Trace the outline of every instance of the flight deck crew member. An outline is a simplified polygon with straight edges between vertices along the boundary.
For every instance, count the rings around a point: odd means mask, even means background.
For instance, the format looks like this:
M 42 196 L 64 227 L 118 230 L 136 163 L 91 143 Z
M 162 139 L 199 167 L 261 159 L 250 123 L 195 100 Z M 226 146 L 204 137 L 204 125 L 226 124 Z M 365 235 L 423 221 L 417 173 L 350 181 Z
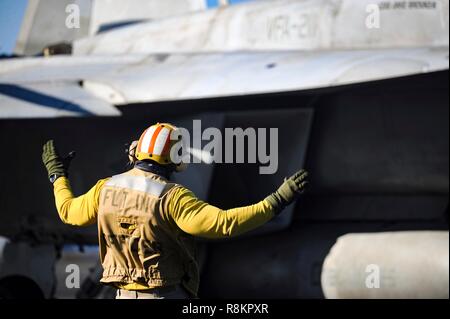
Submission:
M 130 158 L 135 165 L 132 169 L 122 174 L 100 180 L 84 195 L 74 198 L 67 175 L 70 160 L 75 156 L 73 152 L 64 158 L 59 156 L 52 140 L 44 144 L 42 157 L 50 180 L 53 184 L 56 208 L 63 223 L 79 226 L 85 226 L 97 223 L 98 229 L 100 257 L 103 269 L 101 282 L 117 287 L 117 298 L 127 299 L 186 298 L 196 297 L 199 284 L 199 272 L 196 258 L 194 237 L 213 238 L 226 238 L 236 236 L 261 226 L 281 212 L 285 206 L 293 202 L 306 186 L 307 171 L 301 170 L 289 178 L 273 193 L 256 204 L 227 210 L 223 210 L 198 199 L 189 189 L 170 181 L 171 172 L 183 170 L 184 164 L 174 164 L 170 159 L 170 150 L 176 142 L 170 139 L 171 132 L 178 128 L 166 123 L 158 123 L 145 130 L 138 141 L 133 142 L 129 151 Z

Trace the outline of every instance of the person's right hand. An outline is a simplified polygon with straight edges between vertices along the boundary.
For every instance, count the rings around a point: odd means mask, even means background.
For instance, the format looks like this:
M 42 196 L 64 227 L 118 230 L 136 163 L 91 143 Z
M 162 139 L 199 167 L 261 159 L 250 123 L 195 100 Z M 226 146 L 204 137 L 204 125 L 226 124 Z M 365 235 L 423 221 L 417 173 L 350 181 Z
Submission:
M 50 179 L 53 175 L 55 179 L 56 178 L 62 176 L 68 176 L 68 169 L 70 165 L 71 160 L 75 157 L 75 151 L 70 152 L 67 156 L 63 157 L 60 156 L 54 144 L 54 140 L 50 140 L 45 143 L 43 147 L 42 160 L 47 172 Z
M 280 213 L 284 208 L 291 203 L 302 193 L 303 193 L 308 183 L 306 179 L 308 176 L 308 172 L 302 169 L 290 177 L 285 179 L 282 185 L 277 190 L 266 198 L 275 210 L 276 214 Z

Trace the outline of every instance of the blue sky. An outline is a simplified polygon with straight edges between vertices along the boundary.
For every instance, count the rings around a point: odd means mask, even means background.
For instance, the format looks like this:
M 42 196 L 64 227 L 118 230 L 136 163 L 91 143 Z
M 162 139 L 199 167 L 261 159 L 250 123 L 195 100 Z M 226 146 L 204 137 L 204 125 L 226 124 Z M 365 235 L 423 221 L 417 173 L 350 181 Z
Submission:
M 28 0 L 0 0 L 0 53 L 11 53 L 15 45 L 15 43 L 20 27 L 21 22 L 23 17 Z
M 217 7 L 218 3 L 218 0 L 207 0 L 208 7 Z M 231 4 L 234 4 L 244 2 L 251 1 L 253 0 L 229 0 L 230 5 Z
M 28 0 L 0 0 L 0 54 L 5 53 L 9 54 L 13 51 L 22 20 Z M 209 8 L 217 7 L 218 3 L 218 0 L 206 0 Z M 229 0 L 229 4 L 234 4 L 248 1 L 252 0 Z

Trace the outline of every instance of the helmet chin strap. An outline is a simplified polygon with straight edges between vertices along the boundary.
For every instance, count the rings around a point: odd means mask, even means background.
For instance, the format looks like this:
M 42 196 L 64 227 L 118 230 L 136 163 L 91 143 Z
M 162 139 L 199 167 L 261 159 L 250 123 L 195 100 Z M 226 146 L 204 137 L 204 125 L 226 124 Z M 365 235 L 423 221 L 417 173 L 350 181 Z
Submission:
M 164 166 L 153 162 L 147 161 L 136 161 L 134 165 L 134 167 L 142 170 L 148 172 L 161 176 L 167 179 L 170 179 L 171 175 L 174 170 L 172 165 L 170 165 Z

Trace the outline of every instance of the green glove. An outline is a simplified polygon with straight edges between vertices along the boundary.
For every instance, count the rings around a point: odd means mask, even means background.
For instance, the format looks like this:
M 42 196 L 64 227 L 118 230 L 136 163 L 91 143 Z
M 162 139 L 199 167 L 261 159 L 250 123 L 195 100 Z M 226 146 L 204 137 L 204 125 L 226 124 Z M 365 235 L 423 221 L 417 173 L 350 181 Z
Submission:
M 71 161 L 75 156 L 75 152 L 73 151 L 69 153 L 66 157 L 60 157 L 54 144 L 54 140 L 50 140 L 45 143 L 43 147 L 42 160 L 47 170 L 49 178 L 53 183 L 56 178 L 63 176 L 68 176 L 68 169 Z
M 300 194 L 304 192 L 305 188 L 308 183 L 306 180 L 308 173 L 304 170 L 300 170 L 293 175 L 289 178 L 285 179 L 284 183 L 279 187 L 277 191 L 273 193 L 266 198 L 274 209 L 276 214 L 280 213 L 284 208 L 295 200 Z

